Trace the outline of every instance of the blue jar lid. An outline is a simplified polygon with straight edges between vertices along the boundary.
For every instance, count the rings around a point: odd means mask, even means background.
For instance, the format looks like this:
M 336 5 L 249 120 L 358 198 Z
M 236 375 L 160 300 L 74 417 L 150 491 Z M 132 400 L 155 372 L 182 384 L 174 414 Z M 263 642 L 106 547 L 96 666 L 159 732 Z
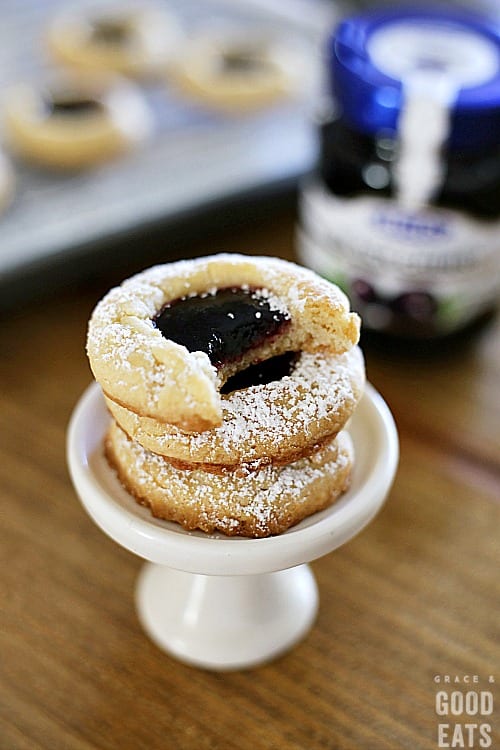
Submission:
M 371 135 L 384 130 L 397 131 L 398 117 L 403 104 L 405 81 L 415 71 L 434 72 L 449 78 L 454 89 L 453 99 L 450 103 L 451 125 L 447 146 L 451 149 L 483 149 L 500 145 L 500 27 L 492 20 L 465 10 L 404 7 L 383 9 L 353 16 L 342 21 L 330 39 L 328 51 L 332 89 L 346 123 L 360 132 Z

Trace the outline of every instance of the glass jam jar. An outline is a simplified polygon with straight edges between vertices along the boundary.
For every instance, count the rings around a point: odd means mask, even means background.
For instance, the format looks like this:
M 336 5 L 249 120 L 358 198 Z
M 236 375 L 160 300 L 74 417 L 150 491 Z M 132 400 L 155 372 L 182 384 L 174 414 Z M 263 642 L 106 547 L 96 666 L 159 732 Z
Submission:
M 405 337 L 435 338 L 458 330 L 494 306 L 500 288 L 500 27 L 478 15 L 461 10 L 436 10 L 389 8 L 344 19 L 331 37 L 328 49 L 328 72 L 331 108 L 319 126 L 319 162 L 316 174 L 301 190 L 298 250 L 301 261 L 343 287 L 368 328 Z

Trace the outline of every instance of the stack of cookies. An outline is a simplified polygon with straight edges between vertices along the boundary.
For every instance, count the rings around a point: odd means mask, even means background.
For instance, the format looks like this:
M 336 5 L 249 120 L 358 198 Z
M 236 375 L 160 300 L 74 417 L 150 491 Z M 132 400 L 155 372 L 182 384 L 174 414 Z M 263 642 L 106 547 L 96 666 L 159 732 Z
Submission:
M 344 427 L 363 393 L 364 363 L 357 345 L 360 319 L 349 311 L 347 299 L 339 289 L 311 272 L 283 260 L 236 255 L 218 255 L 157 266 L 137 275 L 110 291 L 96 307 L 89 324 L 88 351 L 92 369 L 103 390 L 112 419 L 105 443 L 106 456 L 124 486 L 157 517 L 182 524 L 183 528 L 250 537 L 263 537 L 280 533 L 310 515 L 329 506 L 349 485 L 354 458 L 351 441 Z

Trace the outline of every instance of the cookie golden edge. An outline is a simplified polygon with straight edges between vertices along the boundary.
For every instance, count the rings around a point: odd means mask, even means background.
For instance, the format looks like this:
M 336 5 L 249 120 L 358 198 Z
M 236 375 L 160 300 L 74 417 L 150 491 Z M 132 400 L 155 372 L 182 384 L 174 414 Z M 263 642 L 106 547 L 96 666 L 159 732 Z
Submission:
M 180 298 L 230 287 L 247 287 L 264 290 L 290 315 L 291 323 L 285 334 L 278 337 L 270 352 L 266 344 L 252 350 L 239 364 L 239 370 L 256 361 L 288 351 L 328 351 L 339 354 L 350 349 L 359 339 L 359 317 L 350 311 L 347 298 L 340 289 L 312 272 L 293 263 L 272 257 L 220 254 L 156 266 L 132 277 L 110 291 L 97 305 L 90 319 L 87 340 L 87 351 L 92 371 L 107 397 L 120 406 L 138 415 L 176 426 L 182 430 L 198 432 L 222 424 L 221 384 L 234 370 L 215 369 L 204 352 L 189 352 L 185 347 L 164 338 L 153 322 L 153 318 L 167 303 Z
M 331 506 L 349 487 L 354 458 L 352 442 L 347 432 L 343 431 L 335 438 L 319 447 L 308 456 L 285 466 L 268 466 L 256 470 L 251 466 L 241 465 L 237 472 L 215 474 L 198 469 L 184 470 L 173 467 L 163 458 L 146 450 L 130 439 L 116 423 L 112 422 L 105 440 L 105 455 L 123 487 L 141 504 L 149 508 L 154 517 L 178 523 L 188 531 L 198 530 L 211 534 L 219 532 L 225 535 L 258 538 L 281 534 L 309 516 Z

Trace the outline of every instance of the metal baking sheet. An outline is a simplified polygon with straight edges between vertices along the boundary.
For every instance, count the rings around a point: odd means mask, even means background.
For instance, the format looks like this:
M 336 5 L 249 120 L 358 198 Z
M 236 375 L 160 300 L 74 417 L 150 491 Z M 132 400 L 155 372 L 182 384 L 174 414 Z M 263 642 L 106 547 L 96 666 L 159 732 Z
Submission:
M 289 101 L 256 114 L 234 117 L 216 114 L 182 98 L 162 84 L 143 87 L 155 114 L 157 129 L 151 141 L 135 153 L 85 172 L 59 175 L 15 161 L 16 193 L 13 205 L 0 218 L 0 281 L 16 276 L 34 264 L 100 244 L 105 252 L 105 242 L 130 231 L 238 195 L 294 180 L 310 168 L 315 152 L 314 138 L 309 121 L 310 92 L 304 92 L 303 100 Z M 317 60 L 323 34 L 333 22 L 333 4 L 314 0 L 265 1 L 169 0 L 168 7 L 178 14 L 187 29 L 194 29 L 220 22 L 244 23 L 249 27 L 275 27 L 279 33 L 298 38 L 313 60 Z M 43 31 L 52 16 L 64 3 L 47 0 L 3 0 L 0 28 L 0 93 L 14 81 L 29 80 L 52 65 L 44 47 Z

